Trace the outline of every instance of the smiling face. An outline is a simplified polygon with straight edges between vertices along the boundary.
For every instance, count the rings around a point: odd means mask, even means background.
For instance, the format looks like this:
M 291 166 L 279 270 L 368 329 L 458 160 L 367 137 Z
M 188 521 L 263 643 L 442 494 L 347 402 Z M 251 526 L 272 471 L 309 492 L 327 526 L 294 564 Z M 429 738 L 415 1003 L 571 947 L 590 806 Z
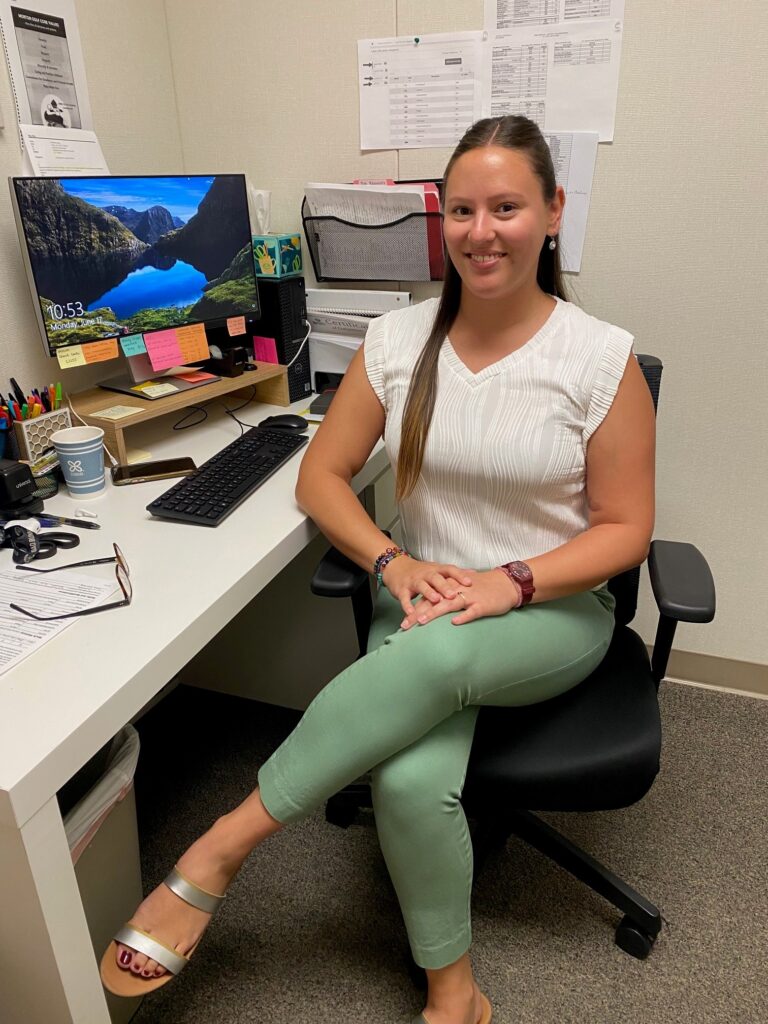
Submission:
M 559 187 L 550 203 L 545 200 L 541 182 L 524 152 L 490 144 L 470 150 L 455 160 L 446 180 L 443 229 L 447 251 L 466 289 L 479 298 L 509 298 L 535 288 L 539 255 L 547 235 L 554 236 L 559 231 L 564 201 L 563 189 Z

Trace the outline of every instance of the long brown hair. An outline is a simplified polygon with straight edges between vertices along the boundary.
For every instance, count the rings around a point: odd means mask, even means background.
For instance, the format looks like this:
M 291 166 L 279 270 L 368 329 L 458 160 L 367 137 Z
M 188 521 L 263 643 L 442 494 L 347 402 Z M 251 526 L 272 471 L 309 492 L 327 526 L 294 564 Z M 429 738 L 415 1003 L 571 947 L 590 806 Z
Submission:
M 440 349 L 458 314 L 461 298 L 461 279 L 446 250 L 442 292 L 432 329 L 417 362 L 411 382 L 403 416 L 397 471 L 396 499 L 401 500 L 412 492 L 420 475 L 426 441 L 433 413 L 437 387 L 437 366 Z M 555 198 L 556 180 L 550 151 L 537 125 L 526 117 L 510 115 L 483 119 L 469 128 L 450 157 L 443 176 L 443 195 L 450 172 L 458 158 L 470 150 L 489 145 L 500 146 L 525 153 L 533 171 L 540 180 L 545 203 Z M 549 239 L 545 239 L 540 252 L 537 271 L 537 282 L 542 291 L 567 300 L 560 264 L 560 249 L 549 249 Z

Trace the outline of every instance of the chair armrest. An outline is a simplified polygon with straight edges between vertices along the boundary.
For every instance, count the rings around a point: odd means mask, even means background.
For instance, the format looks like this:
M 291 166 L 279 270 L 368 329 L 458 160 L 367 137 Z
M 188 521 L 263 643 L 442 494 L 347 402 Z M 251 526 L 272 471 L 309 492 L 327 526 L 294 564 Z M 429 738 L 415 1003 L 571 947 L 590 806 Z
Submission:
M 677 621 L 702 623 L 712 621 L 715 614 L 715 586 L 707 561 L 698 549 L 691 544 L 658 540 L 651 543 L 648 561 L 651 585 L 659 611 L 664 617 Z
M 325 597 L 351 597 L 368 577 L 368 573 L 357 565 L 335 548 L 331 547 L 326 553 L 317 567 L 311 581 L 310 588 L 313 594 Z

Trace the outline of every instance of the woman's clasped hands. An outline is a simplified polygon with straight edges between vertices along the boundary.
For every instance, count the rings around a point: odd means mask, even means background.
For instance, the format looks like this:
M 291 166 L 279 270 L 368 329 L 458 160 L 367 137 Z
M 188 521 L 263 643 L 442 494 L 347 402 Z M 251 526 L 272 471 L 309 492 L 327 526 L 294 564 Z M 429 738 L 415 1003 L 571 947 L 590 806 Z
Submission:
M 424 625 L 436 618 L 447 614 L 456 613 L 450 621 L 455 625 L 461 625 L 481 618 L 505 614 L 520 605 L 520 592 L 516 584 L 498 569 L 479 571 L 461 568 L 455 565 L 421 561 L 410 557 L 398 557 L 389 562 L 382 574 L 383 581 L 392 596 L 399 600 L 405 614 L 399 628 L 406 630 L 415 625 Z

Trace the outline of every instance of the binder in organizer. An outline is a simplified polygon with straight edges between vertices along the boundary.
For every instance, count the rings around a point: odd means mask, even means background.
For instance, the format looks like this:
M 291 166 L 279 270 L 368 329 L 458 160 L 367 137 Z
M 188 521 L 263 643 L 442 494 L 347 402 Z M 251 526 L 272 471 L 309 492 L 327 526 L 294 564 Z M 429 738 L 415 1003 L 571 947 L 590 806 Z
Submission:
M 425 212 L 435 216 L 427 216 L 427 234 L 430 274 L 430 280 L 437 280 L 442 279 L 444 272 L 444 264 L 443 243 L 441 221 L 439 216 L 440 210 L 440 200 L 438 186 L 433 182 L 423 182 L 425 197 Z

